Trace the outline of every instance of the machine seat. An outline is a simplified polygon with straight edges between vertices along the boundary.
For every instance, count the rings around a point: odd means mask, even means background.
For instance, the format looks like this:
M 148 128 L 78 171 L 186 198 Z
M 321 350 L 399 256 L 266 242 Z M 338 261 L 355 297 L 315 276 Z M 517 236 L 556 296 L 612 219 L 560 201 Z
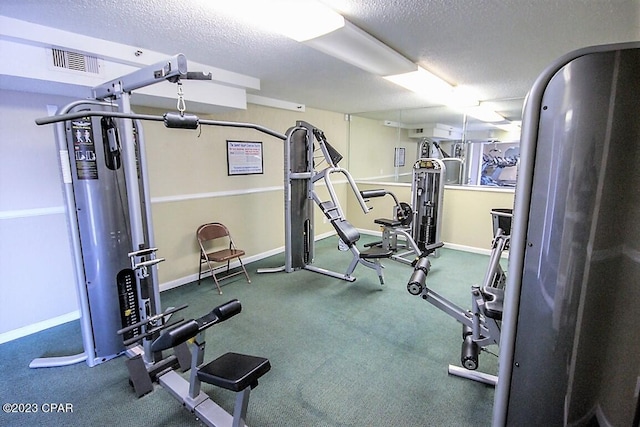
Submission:
M 371 259 L 390 258 L 393 253 L 393 251 L 389 249 L 385 249 L 381 247 L 374 246 L 360 252 L 360 258 L 365 259 Z
M 374 219 L 374 223 L 377 224 L 388 227 L 398 227 L 402 225 L 402 222 L 398 220 L 384 218 Z
M 224 388 L 233 391 L 238 392 L 250 387 L 255 388 L 258 384 L 258 379 L 269 371 L 271 367 L 269 360 L 265 358 L 230 352 L 221 356 L 209 363 L 199 369 L 197 373 L 198 378 L 203 382 Z
M 500 288 L 492 287 L 486 287 L 482 290 L 485 297 L 485 315 L 496 320 L 502 320 L 503 307 L 504 297 L 504 289 Z

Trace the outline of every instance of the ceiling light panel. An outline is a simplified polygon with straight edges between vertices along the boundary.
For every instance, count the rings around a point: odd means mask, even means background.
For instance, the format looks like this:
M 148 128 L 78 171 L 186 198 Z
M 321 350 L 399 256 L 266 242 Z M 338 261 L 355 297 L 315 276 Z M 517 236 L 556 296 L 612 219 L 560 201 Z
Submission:
M 305 41 L 305 44 L 336 58 L 376 75 L 383 76 L 393 74 L 406 73 L 418 69 L 417 65 L 383 43 L 351 23 L 345 20 L 344 26 L 324 35 Z
M 243 22 L 248 25 L 284 35 L 297 41 L 303 41 L 314 38 L 333 31 L 344 26 L 344 18 L 332 9 L 316 1 L 310 0 L 232 0 L 230 1 L 222 1 L 206 2 L 207 6 L 221 13 Z
M 448 100 L 453 96 L 453 87 L 448 83 L 421 67 L 418 67 L 416 71 L 400 74 L 384 76 L 384 78 L 409 90 L 435 100 L 444 104 Z

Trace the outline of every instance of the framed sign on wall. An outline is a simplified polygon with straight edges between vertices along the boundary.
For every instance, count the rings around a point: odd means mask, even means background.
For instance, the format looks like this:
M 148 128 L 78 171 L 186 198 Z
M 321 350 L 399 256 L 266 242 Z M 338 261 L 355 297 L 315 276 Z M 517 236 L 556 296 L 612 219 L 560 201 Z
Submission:
M 394 165 L 394 167 L 401 167 L 405 166 L 405 148 L 395 148 Z
M 227 140 L 227 163 L 229 176 L 236 175 L 263 174 L 263 157 L 262 142 L 248 141 L 237 141 Z

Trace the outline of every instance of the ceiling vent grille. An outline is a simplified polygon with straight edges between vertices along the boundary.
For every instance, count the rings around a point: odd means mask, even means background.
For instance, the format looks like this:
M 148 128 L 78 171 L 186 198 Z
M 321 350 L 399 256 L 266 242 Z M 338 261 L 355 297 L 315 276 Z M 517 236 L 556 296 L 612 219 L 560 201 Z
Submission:
M 88 73 L 99 74 L 99 62 L 97 57 L 90 56 L 74 52 L 54 48 L 52 51 L 53 66 Z

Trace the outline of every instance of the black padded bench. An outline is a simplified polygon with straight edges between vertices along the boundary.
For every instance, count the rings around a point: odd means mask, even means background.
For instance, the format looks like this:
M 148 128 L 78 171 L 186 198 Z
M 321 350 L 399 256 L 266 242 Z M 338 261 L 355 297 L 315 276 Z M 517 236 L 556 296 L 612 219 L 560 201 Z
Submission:
M 221 356 L 198 369 L 197 374 L 198 378 L 203 382 L 236 392 L 242 391 L 249 387 L 253 388 L 257 387 L 259 378 L 270 370 L 271 366 L 267 358 L 230 352 Z
M 158 352 L 169 349 L 194 339 L 192 346 L 194 353 L 191 358 L 191 379 L 187 381 L 171 369 L 158 378 L 159 382 L 181 400 L 188 409 L 195 413 L 208 425 L 231 425 L 235 427 L 245 427 L 245 423 L 250 391 L 258 385 L 258 379 L 268 372 L 272 366 L 267 358 L 229 352 L 202 366 L 197 366 L 203 360 L 205 348 L 204 331 L 208 328 L 240 313 L 242 304 L 237 300 L 232 300 L 215 308 L 209 313 L 197 319 L 192 319 L 169 328 L 152 342 L 151 351 Z M 232 419 L 225 421 L 228 414 L 213 402 L 207 395 L 200 391 L 200 382 L 206 383 L 236 392 L 236 399 Z

